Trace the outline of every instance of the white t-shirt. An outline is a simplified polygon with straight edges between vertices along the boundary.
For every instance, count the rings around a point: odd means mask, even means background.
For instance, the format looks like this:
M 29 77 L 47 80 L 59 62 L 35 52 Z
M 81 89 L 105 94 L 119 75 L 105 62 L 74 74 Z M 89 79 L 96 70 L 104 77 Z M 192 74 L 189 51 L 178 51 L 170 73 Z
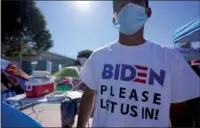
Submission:
M 81 80 L 90 88 L 97 91 L 95 105 L 95 110 L 93 120 L 93 127 L 169 127 L 169 114 L 170 104 L 173 103 L 180 102 L 195 98 L 200 96 L 200 78 L 195 73 L 189 65 L 179 53 L 172 49 L 164 48 L 148 41 L 140 46 L 125 46 L 119 43 L 112 43 L 95 51 L 87 61 L 80 73 Z

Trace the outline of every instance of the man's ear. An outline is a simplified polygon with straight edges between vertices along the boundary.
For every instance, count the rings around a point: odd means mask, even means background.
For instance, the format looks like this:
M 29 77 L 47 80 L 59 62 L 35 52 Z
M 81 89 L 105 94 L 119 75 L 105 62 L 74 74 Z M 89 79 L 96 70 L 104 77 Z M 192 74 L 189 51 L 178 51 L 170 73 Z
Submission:
M 147 17 L 150 18 L 152 14 L 152 12 L 151 8 L 147 8 L 146 11 Z

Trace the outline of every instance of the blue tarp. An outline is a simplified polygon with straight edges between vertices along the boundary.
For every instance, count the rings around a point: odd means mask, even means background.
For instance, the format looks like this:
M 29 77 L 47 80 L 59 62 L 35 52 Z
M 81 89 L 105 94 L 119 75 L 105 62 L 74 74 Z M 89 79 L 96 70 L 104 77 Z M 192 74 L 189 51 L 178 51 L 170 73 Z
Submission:
M 184 56 L 185 60 L 189 61 L 196 60 L 200 60 L 200 51 L 196 50 L 198 49 L 190 48 L 176 48 L 176 50 L 177 50 Z
M 2 114 L 1 127 L 14 128 L 27 128 L 31 127 L 36 128 L 42 128 L 42 126 L 34 120 L 28 116 L 14 108 L 6 104 L 1 102 L 1 109 L 2 107 L 1 114 Z
M 195 53 L 199 53 L 199 51 L 193 48 L 176 48 L 179 52 L 184 54 Z
M 2 91 L 1 94 L 1 102 L 4 102 L 14 107 L 18 107 L 19 105 L 19 103 L 14 101 L 6 101 L 7 98 L 11 97 L 16 96 L 16 92 L 12 89 L 7 89 L 9 90 Z
M 175 31 L 174 38 L 174 43 L 187 42 L 189 41 L 190 42 L 200 41 L 200 17 L 197 18 L 185 25 Z

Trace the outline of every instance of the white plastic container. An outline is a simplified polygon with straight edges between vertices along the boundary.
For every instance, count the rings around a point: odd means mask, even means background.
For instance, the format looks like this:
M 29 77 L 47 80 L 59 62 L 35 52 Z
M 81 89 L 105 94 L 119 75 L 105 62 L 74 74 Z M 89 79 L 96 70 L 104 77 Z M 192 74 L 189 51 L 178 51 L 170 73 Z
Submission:
M 38 78 L 39 77 L 49 77 L 50 76 L 50 72 L 46 71 L 38 70 L 34 71 L 33 70 L 32 77 Z
M 67 93 L 65 92 L 61 92 L 57 91 L 52 93 L 51 93 L 45 96 L 46 97 L 48 101 L 57 101 L 61 100 L 65 98 Z

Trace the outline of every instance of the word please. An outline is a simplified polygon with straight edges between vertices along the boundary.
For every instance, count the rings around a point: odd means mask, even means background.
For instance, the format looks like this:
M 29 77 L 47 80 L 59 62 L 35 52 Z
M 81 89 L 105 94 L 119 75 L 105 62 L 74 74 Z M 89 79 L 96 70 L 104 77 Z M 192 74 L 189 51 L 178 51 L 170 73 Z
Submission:
M 103 70 L 102 73 L 102 79 L 111 79 L 125 81 L 130 81 L 138 83 L 145 84 L 148 82 L 149 85 L 154 85 L 155 83 L 153 82 L 157 81 L 162 87 L 164 85 L 165 75 L 166 74 L 164 70 L 160 70 L 160 72 L 158 73 L 151 68 L 145 67 L 146 66 L 135 65 L 119 64 L 111 65 L 113 64 L 104 64 Z M 149 77 L 146 76 L 148 75 Z
M 114 93 L 113 88 L 113 86 L 107 87 L 109 86 L 103 85 L 101 85 L 100 94 L 103 95 L 105 93 L 109 93 L 110 96 L 113 97 L 121 99 L 130 99 L 128 100 L 136 101 L 149 102 L 149 98 L 150 100 L 149 96 L 153 97 L 151 103 L 158 105 L 161 105 L 161 94 L 159 93 L 152 93 L 154 94 L 147 92 L 149 91 L 143 91 L 140 93 L 138 93 L 136 89 L 132 89 L 128 95 L 126 89 L 127 88 L 121 87 L 119 89 L 119 93 L 115 94 L 117 93 Z
M 121 115 L 125 116 L 129 116 L 137 118 L 145 119 L 158 120 L 159 116 L 159 106 L 161 105 L 162 97 L 160 93 L 155 93 L 146 91 L 142 91 L 138 92 L 137 89 L 132 89 L 128 91 L 127 90 L 125 87 L 117 87 L 116 89 L 116 86 L 101 85 L 100 92 L 100 108 L 104 110 L 107 110 L 110 114 L 115 113 L 121 114 Z M 122 100 L 125 99 L 127 100 Z

